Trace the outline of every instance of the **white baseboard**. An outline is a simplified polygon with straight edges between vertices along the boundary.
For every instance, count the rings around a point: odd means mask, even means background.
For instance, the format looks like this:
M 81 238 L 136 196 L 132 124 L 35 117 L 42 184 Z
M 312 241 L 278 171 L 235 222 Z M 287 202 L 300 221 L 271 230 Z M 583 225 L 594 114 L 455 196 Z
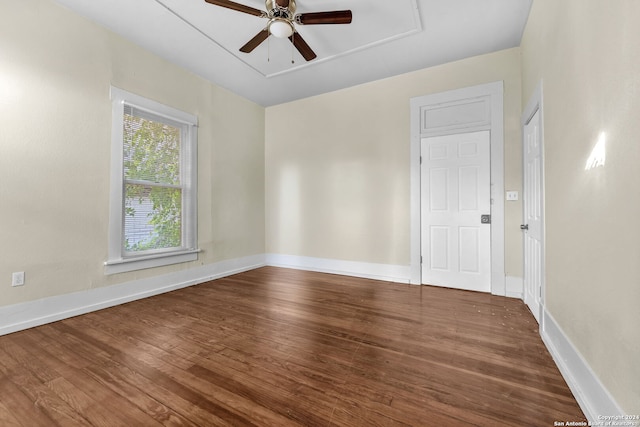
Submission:
M 403 266 L 360 262 L 298 256 L 275 254 L 266 254 L 266 264 L 272 266 L 303 270 L 343 275 L 386 281 L 404 283 L 410 283 L 411 274 L 411 270 L 410 266 Z
M 116 285 L 45 298 L 33 301 L 0 307 L 0 335 L 3 335 L 86 313 L 175 290 L 260 267 L 265 265 L 265 254 L 261 254 L 223 261 L 173 273 L 133 281 Z
M 410 266 L 399 266 L 282 255 L 267 255 L 261 254 L 241 258 L 223 261 L 190 269 L 114 285 L 40 299 L 23 303 L 0 307 L 0 336 L 52 322 L 175 290 L 267 265 L 353 276 L 393 282 L 409 283 L 410 275 Z
M 523 278 L 519 277 L 507 276 L 506 279 L 506 291 L 505 296 L 513 298 L 523 299 L 524 295 L 524 289 Z
M 603 421 L 597 416 L 608 416 L 623 415 L 624 412 L 598 378 L 589 365 L 567 337 L 555 320 L 545 309 L 543 313 L 543 321 L 541 331 L 541 335 L 544 342 L 587 419 L 594 425 Z

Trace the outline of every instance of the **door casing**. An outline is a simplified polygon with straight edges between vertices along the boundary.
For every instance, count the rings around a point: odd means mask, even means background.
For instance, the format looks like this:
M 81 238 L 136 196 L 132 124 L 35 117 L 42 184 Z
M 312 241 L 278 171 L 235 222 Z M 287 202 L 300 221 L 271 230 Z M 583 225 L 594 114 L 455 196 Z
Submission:
M 492 217 L 491 238 L 491 293 L 497 295 L 506 295 L 504 260 L 504 136 L 503 101 L 504 87 L 502 81 L 412 98 L 410 102 L 411 113 L 410 188 L 411 211 L 410 230 L 410 263 L 411 275 L 410 284 L 421 284 L 421 206 L 420 173 L 421 141 L 423 137 L 437 136 L 485 130 L 489 130 L 491 135 L 491 213 Z M 436 109 L 451 106 L 469 106 L 479 102 L 487 102 L 488 117 L 462 117 L 458 120 L 431 128 L 423 125 L 427 113 Z

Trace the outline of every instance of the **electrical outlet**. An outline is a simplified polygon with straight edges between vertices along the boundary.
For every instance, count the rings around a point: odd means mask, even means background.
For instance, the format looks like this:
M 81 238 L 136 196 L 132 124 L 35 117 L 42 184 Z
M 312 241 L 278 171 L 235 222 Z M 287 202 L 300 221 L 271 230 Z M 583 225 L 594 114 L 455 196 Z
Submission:
M 506 200 L 509 201 L 517 201 L 519 196 L 518 191 L 507 191 L 506 194 Z
M 25 284 L 25 272 L 14 272 L 12 275 L 12 285 L 13 287 L 17 286 L 21 286 Z

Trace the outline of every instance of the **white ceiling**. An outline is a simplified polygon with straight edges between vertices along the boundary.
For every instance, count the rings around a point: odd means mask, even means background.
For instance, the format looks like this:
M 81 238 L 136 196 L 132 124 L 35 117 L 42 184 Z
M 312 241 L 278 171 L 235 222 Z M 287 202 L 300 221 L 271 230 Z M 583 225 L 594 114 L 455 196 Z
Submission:
M 201 0 L 54 0 L 66 7 L 108 28 L 152 52 L 244 97 L 264 106 L 274 105 L 420 69 L 519 45 L 532 0 L 297 0 L 297 13 L 351 9 L 354 22 L 344 25 L 297 25 L 296 29 L 319 57 L 307 63 L 288 40 L 271 37 L 247 55 L 238 49 L 266 26 L 266 19 L 209 4 Z M 264 0 L 233 0 L 256 9 L 265 10 Z

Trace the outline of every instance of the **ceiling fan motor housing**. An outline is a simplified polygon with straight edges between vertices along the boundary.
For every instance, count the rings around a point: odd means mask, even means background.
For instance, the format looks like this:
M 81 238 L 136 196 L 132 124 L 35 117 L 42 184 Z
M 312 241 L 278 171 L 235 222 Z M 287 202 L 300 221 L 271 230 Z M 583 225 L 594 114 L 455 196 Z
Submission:
M 277 18 L 286 19 L 292 21 L 296 8 L 295 0 L 266 0 L 266 9 L 268 12 L 268 18 Z

